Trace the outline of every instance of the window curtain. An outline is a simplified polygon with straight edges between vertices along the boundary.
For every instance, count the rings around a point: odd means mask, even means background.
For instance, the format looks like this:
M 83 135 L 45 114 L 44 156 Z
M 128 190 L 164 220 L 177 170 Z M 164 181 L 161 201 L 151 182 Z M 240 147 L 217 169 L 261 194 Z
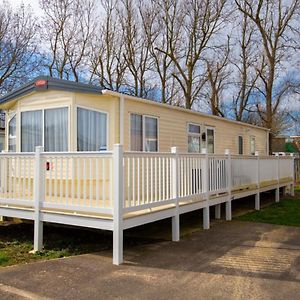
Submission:
M 99 112 L 81 108 L 77 108 L 77 147 L 78 151 L 100 151 L 107 150 L 107 114 Z
M 200 137 L 194 136 L 188 136 L 188 152 L 191 153 L 199 153 L 200 151 Z
M 15 152 L 16 150 L 16 114 L 9 122 L 9 131 L 8 146 L 8 150 L 12 152 Z
M 39 110 L 38 111 L 34 111 L 22 112 L 21 115 L 21 151 L 24 152 L 34 152 L 36 146 L 41 146 L 43 145 L 42 140 L 42 112 L 43 111 Z
M 142 119 L 142 115 L 135 114 L 131 114 L 131 134 L 130 138 L 131 146 L 131 151 L 143 151 L 143 128 L 142 123 L 143 123 Z
M 44 131 L 45 151 L 50 151 L 54 152 L 61 151 L 68 151 L 68 108 L 60 108 L 56 109 L 51 109 L 45 110 Z
M 158 134 L 157 133 L 157 118 L 145 117 L 145 151 L 149 151 L 154 152 L 158 150 L 157 139 Z

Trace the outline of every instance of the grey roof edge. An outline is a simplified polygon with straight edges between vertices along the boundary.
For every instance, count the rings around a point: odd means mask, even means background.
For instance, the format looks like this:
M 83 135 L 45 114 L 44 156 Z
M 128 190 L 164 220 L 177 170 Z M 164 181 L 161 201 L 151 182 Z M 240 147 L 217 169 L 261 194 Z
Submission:
M 54 78 L 49 76 L 39 76 L 26 83 L 20 87 L 9 93 L 0 98 L 0 104 L 6 103 L 18 97 L 25 95 L 34 91 L 57 90 L 61 90 L 65 91 L 76 92 L 88 93 L 101 94 L 102 92 L 102 88 L 89 84 L 80 83 L 72 81 L 61 79 Z M 35 83 L 40 80 L 47 80 L 47 85 L 42 88 L 35 86 Z

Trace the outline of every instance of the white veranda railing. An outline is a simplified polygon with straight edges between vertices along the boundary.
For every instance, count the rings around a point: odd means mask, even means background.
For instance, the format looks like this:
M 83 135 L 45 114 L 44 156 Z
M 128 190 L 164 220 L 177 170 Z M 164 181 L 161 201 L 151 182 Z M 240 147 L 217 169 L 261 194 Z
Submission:
M 51 153 L 47 152 L 25 153 L 0 153 L 0 204 L 27 206 L 31 208 L 38 199 L 41 209 L 63 211 L 69 211 L 104 214 L 112 214 L 112 210 L 115 204 L 114 200 L 117 190 L 121 196 L 120 205 L 124 213 L 161 206 L 173 205 L 178 201 L 199 201 L 206 200 L 213 195 L 218 195 L 236 190 L 255 188 L 266 185 L 276 184 L 283 180 L 293 180 L 293 157 L 257 156 L 241 156 L 202 154 L 178 153 L 175 148 L 170 153 L 123 152 L 119 145 L 117 157 L 115 152 L 83 152 Z M 122 174 L 116 174 L 115 170 L 121 170 Z M 114 168 L 118 163 L 121 168 Z

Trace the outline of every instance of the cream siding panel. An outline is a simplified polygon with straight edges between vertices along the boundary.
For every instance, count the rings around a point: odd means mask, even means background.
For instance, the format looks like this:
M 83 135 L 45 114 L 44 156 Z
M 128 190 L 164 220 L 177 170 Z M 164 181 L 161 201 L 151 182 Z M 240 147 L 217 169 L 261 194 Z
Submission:
M 242 135 L 244 138 L 244 154 L 250 154 L 250 136 L 255 136 L 256 140 L 256 149 L 261 154 L 267 154 L 266 143 L 266 132 L 265 130 L 241 124 L 237 124 L 221 120 L 195 114 L 184 111 L 176 110 L 155 104 L 136 101 L 127 98 L 125 102 L 124 135 L 124 145 L 126 150 L 130 150 L 130 113 L 134 113 L 151 115 L 159 118 L 159 151 L 164 152 L 169 152 L 171 147 L 175 146 L 178 147 L 180 152 L 188 152 L 188 143 L 187 124 L 190 122 L 202 125 L 202 131 L 204 126 L 212 126 L 215 130 L 215 154 L 223 154 L 225 149 L 230 149 L 232 154 L 238 154 L 238 135 Z

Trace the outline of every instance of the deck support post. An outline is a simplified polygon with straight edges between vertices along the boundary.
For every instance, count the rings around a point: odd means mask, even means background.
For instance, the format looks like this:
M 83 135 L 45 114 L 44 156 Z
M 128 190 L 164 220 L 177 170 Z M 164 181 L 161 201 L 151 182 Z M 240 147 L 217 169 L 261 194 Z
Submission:
M 257 151 L 255 151 L 255 155 L 257 159 L 257 187 L 258 191 L 256 195 L 255 193 L 255 210 L 260 210 L 260 163 L 259 152 Z
M 256 195 L 255 193 L 255 210 L 260 210 L 260 195 L 259 191 Z
M 215 207 L 215 219 L 221 219 L 221 204 L 216 204 Z
M 4 177 L 8 174 L 8 169 L 6 168 L 8 168 L 6 159 L 5 159 L 2 164 L 1 169 L 1 176 L 4 180 Z M 3 184 L 5 183 L 1 183 L 1 192 L 7 192 L 7 187 Z M 3 222 L 4 220 L 4 216 L 0 216 L 0 222 Z M 8 153 L 8 151 L 4 150 L 2 150 L 2 153 Z
M 44 150 L 44 148 L 40 146 L 36 147 L 35 156 L 34 182 L 34 239 L 34 247 L 33 252 L 41 251 L 43 247 L 43 223 L 40 219 L 40 203 L 44 201 L 45 193 L 45 171 L 43 161 L 41 154 Z
M 226 203 L 226 221 L 231 221 L 232 219 L 232 210 L 231 199 L 229 199 Z
M 279 186 L 280 182 L 280 167 L 279 162 L 280 164 L 279 155 L 277 152 L 275 155 L 277 158 L 277 187 L 275 191 L 275 202 L 279 202 L 280 200 L 280 190 Z
M 210 229 L 210 219 L 209 206 L 207 206 L 203 208 L 203 229 L 207 230 Z
M 203 229 L 208 230 L 210 227 L 210 223 L 209 204 L 209 200 L 210 196 L 209 191 L 209 160 L 208 153 L 206 148 L 203 148 L 201 152 L 201 154 L 204 154 L 205 156 L 205 162 L 204 169 L 203 174 L 204 172 L 203 181 L 203 185 L 204 189 L 206 206 L 203 209 Z
M 292 166 L 292 172 L 291 177 L 293 178 L 293 182 L 290 186 L 290 195 L 294 197 L 295 195 L 294 187 L 295 179 L 295 164 L 294 155 L 292 152 L 290 155 L 293 159 L 292 164 L 293 168 Z
M 172 241 L 177 242 L 180 240 L 180 218 L 179 213 L 178 192 L 178 178 L 179 180 L 178 171 L 178 148 L 176 147 L 171 147 L 171 153 L 175 154 L 174 155 L 172 159 L 172 190 L 173 198 L 175 199 L 176 203 L 175 214 L 172 218 Z
M 284 186 L 283 189 L 283 196 L 286 196 L 287 194 L 287 186 Z
M 293 182 L 290 186 L 290 194 L 291 196 L 295 196 L 294 188 L 294 184 Z
M 226 201 L 225 208 L 225 215 L 226 221 L 231 221 L 232 219 L 232 207 L 231 203 L 232 199 L 232 179 L 231 160 L 231 154 L 230 149 L 225 149 L 225 154 L 227 157 L 227 176 L 228 180 L 227 184 L 228 194 L 228 201 Z
M 123 196 L 124 198 L 123 191 L 123 146 L 120 144 L 115 144 L 113 154 L 113 184 L 114 188 L 113 203 L 113 265 L 119 265 L 123 263 Z
M 275 191 L 275 202 L 280 202 L 280 192 L 279 194 L 280 190 L 278 186 Z

